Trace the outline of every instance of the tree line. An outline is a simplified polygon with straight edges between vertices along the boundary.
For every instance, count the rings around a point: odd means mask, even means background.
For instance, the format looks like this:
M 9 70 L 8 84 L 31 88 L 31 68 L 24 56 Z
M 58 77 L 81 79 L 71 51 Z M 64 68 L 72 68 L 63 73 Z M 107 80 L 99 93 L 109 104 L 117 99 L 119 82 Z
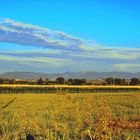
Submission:
M 0 84 L 21 84 L 38 85 L 52 85 L 57 84 L 74 85 L 140 85 L 140 79 L 136 78 L 129 79 L 113 78 L 112 77 L 101 79 L 94 80 L 78 79 L 79 78 L 64 79 L 63 77 L 59 77 L 54 80 L 49 80 L 48 78 L 44 80 L 41 78 L 37 80 L 27 80 L 11 79 L 6 79 L 0 78 Z

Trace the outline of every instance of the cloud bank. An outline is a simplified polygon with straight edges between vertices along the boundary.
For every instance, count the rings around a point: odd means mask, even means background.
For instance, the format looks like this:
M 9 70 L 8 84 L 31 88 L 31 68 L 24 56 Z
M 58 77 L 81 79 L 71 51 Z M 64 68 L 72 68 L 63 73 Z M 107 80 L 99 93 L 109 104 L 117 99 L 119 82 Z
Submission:
M 129 48 L 105 47 L 100 45 L 96 45 L 95 43 L 91 41 L 89 42 L 65 33 L 44 28 L 38 26 L 34 26 L 29 24 L 25 24 L 20 22 L 16 22 L 10 19 L 6 19 L 0 18 L 0 42 L 4 42 L 9 43 L 8 45 L 12 43 L 19 45 L 22 49 L 15 51 L 8 51 L 0 50 L 0 62 L 2 67 L 0 71 L 5 71 L 8 69 L 13 70 L 20 70 L 24 71 L 25 67 L 27 71 L 39 71 L 46 72 L 46 69 L 52 72 L 76 71 L 84 70 L 105 71 L 125 71 L 136 72 L 140 71 L 140 64 L 139 66 L 140 58 L 140 48 Z M 32 49 L 27 51 L 23 50 L 24 46 L 28 47 Z M 33 49 L 35 47 L 38 49 Z

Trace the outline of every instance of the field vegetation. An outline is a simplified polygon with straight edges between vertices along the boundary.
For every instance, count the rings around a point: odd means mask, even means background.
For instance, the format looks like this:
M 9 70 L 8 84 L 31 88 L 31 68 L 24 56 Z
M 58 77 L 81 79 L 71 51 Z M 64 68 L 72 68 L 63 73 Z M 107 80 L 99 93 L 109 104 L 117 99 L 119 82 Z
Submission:
M 25 85 L 21 85 L 13 84 L 15 85 L 6 84 L 2 84 L 4 85 L 0 85 L 0 93 L 61 93 L 88 93 L 99 92 L 97 93 L 106 92 L 137 92 L 135 91 L 140 92 L 140 86 L 134 86 L 110 85 L 104 85 L 106 86 L 100 85 Z
M 71 94 L 62 92 L 58 92 L 51 94 L 0 94 L 0 140 L 25 140 L 30 138 L 38 140 L 139 140 L 140 138 L 140 92 L 131 92 L 124 93 L 126 92 L 116 93 L 99 93 Z

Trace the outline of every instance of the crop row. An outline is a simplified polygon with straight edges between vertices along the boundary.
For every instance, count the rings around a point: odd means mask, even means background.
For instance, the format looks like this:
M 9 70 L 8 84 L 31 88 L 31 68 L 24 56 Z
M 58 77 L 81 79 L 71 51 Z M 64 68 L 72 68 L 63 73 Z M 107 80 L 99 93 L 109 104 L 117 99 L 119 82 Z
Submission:
M 107 87 L 103 86 L 63 86 L 59 85 L 61 86 L 56 85 L 52 86 L 33 86 L 19 85 L 15 86 L 17 85 L 11 86 L 12 85 L 8 85 L 2 86 L 1 84 L 0 89 L 0 93 L 83 93 L 100 92 L 129 92 L 140 91 L 140 86 L 130 86 L 132 87 L 126 86 L 105 86 Z

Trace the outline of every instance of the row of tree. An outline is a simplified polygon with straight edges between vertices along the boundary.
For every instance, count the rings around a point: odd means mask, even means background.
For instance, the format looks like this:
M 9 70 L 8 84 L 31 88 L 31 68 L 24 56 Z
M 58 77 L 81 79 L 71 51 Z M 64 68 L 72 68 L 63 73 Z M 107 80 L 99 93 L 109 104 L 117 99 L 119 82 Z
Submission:
M 41 78 L 37 80 L 25 80 L 9 79 L 4 79 L 0 78 L 0 84 L 22 84 L 39 85 L 51 85 L 58 84 L 75 85 L 140 85 L 140 79 L 136 78 L 128 79 L 112 78 L 113 77 L 102 79 L 93 80 L 79 79 L 77 78 L 73 79 L 69 79 L 67 80 L 62 77 L 59 77 L 54 80 L 50 80 L 48 79 L 44 80 Z
M 106 81 L 107 84 L 110 85 L 126 85 L 126 81 L 126 79 L 114 78 L 107 78 Z M 140 85 L 140 80 L 137 78 L 133 78 L 129 80 L 129 84 L 128 82 L 127 84 L 132 85 Z
M 61 84 L 74 85 L 86 85 L 86 79 L 70 79 L 66 80 L 62 77 L 58 77 L 58 78 L 55 79 L 57 80 L 51 81 L 47 79 L 44 81 L 40 78 L 40 79 L 35 83 L 39 85 L 48 84 Z

